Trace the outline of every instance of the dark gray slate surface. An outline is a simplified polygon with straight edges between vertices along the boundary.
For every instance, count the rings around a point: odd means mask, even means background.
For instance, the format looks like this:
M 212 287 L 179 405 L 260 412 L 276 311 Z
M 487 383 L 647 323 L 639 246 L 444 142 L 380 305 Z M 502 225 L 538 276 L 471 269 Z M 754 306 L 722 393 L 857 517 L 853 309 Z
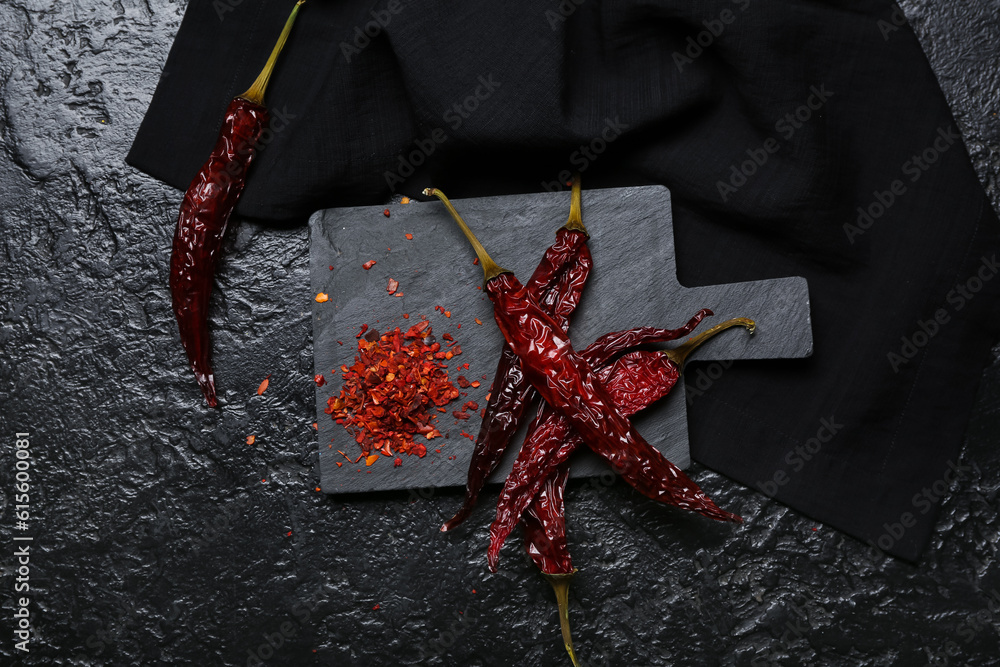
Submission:
M 329 498 L 317 491 L 312 362 L 307 229 L 241 224 L 227 243 L 213 315 L 217 370 L 226 409 L 206 412 L 181 354 L 166 288 L 169 241 L 181 194 L 125 167 L 123 159 L 155 84 L 185 6 L 168 1 L 47 3 L 5 0 L 0 3 L 0 535 L 2 545 L 0 663 L 35 665 L 243 665 L 270 640 L 278 645 L 268 665 L 456 665 L 461 667 L 565 664 L 551 592 L 529 563 L 508 552 L 500 575 L 488 575 L 484 566 L 486 506 L 471 517 L 468 529 L 441 536 L 436 528 L 459 504 L 458 494 L 439 490 Z M 692 473 L 720 504 L 740 510 L 748 523 L 736 530 L 677 515 L 638 497 L 620 482 L 599 490 L 588 482 L 569 485 L 570 543 L 581 570 L 571 595 L 577 647 L 591 665 L 762 665 L 924 665 L 934 655 L 951 665 L 996 665 L 998 630 L 989 600 L 999 590 L 1000 360 L 985 375 L 963 457 L 975 467 L 946 497 L 936 533 L 918 566 L 872 557 L 864 546 L 696 465 Z M 946 94 L 990 200 L 1000 209 L 1000 158 L 997 3 L 904 2 Z M 13 657 L 9 598 L 13 591 L 11 434 L 31 431 L 35 468 L 31 607 L 36 634 L 28 656 Z M 259 398 L 254 389 L 269 372 L 272 386 Z
M 462 422 L 441 414 L 438 428 L 450 438 L 431 441 L 427 457 L 407 456 L 398 469 L 386 458 L 369 467 L 347 464 L 338 449 L 356 459 L 360 452 L 349 433 L 324 413 L 328 397 L 340 392 L 340 365 L 353 365 L 357 349 L 354 338 L 363 322 L 380 331 L 411 326 L 421 316 L 429 317 L 436 337 L 450 332 L 464 352 L 451 361 L 451 377 L 463 374 L 482 383 L 479 388 L 468 388 L 462 399 L 485 405 L 502 339 L 492 317 L 492 304 L 477 287 L 482 285 L 482 268 L 473 264 L 474 252 L 440 201 L 392 205 L 387 219 L 383 207 L 352 207 L 317 212 L 310 220 L 311 273 L 313 292 L 329 294 L 329 301 L 313 305 L 315 371 L 332 381 L 317 390 L 317 412 L 322 489 L 330 493 L 464 485 L 473 443 L 459 434 L 463 429 L 475 436 L 481 421 L 478 417 Z M 751 317 L 758 325 L 753 337 L 737 328 L 711 339 L 691 357 L 700 360 L 804 358 L 812 352 L 807 281 L 796 277 L 687 289 L 677 282 L 669 191 L 662 185 L 587 191 L 582 194 L 583 215 L 595 264 L 570 331 L 575 349 L 582 349 L 603 333 L 639 326 L 679 327 L 701 308 L 712 308 L 714 316 L 703 321 L 702 329 L 733 317 Z M 525 281 L 568 214 L 570 192 L 459 199 L 453 203 L 495 260 Z M 634 420 L 639 430 L 669 459 L 682 468 L 690 466 L 684 388 L 681 384 L 667 398 Z M 600 476 L 608 467 L 588 451 L 580 451 L 573 461 L 572 476 Z M 526 423 L 492 479 L 501 482 L 512 466 Z M 390 277 L 400 282 L 401 299 L 389 294 L 386 287 Z M 366 271 L 362 265 L 372 258 L 378 263 Z M 446 319 L 434 306 L 444 307 L 452 316 Z M 454 367 L 468 362 L 468 372 Z

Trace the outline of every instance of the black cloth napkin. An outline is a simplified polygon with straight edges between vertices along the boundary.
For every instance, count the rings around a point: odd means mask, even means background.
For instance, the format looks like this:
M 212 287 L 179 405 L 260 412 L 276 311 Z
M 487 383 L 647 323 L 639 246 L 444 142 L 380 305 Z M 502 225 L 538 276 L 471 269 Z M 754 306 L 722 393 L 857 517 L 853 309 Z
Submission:
M 894 3 L 844 0 L 713 0 L 698 2 L 631 0 L 535 0 L 442 2 L 309 0 L 273 76 L 267 99 L 275 120 L 238 208 L 241 215 L 274 220 L 297 219 L 323 207 L 380 203 L 394 192 L 414 196 L 431 183 L 456 197 L 559 189 L 576 168 L 587 188 L 660 182 L 672 191 L 680 280 L 688 286 L 796 275 L 809 280 L 816 350 L 810 360 L 691 365 L 687 374 L 692 455 L 700 462 L 873 545 L 873 550 L 916 560 L 929 539 L 939 499 L 969 472 L 959 452 L 979 378 L 998 328 L 998 226 L 948 108 L 916 39 Z M 248 87 L 266 59 L 293 1 L 192 0 L 127 162 L 151 175 L 183 189 L 209 154 L 228 100 Z

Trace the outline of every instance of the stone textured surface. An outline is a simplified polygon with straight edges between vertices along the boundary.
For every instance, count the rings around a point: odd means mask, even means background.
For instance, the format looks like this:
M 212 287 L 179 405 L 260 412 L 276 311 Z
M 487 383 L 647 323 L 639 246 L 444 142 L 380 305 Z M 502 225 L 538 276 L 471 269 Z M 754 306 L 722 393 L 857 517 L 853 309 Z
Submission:
M 0 244 L 0 423 L 3 544 L 10 545 L 13 433 L 30 431 L 33 454 L 32 651 L 11 661 L 12 548 L 4 552 L 2 662 L 31 665 L 253 664 L 255 654 L 276 665 L 565 665 L 552 593 L 524 557 L 508 557 L 500 574 L 488 575 L 484 557 L 486 506 L 461 530 L 442 536 L 436 528 L 459 503 L 458 493 L 421 491 L 329 498 L 316 491 L 310 305 L 299 289 L 308 282 L 307 228 L 241 224 L 228 242 L 213 319 L 218 380 L 226 409 L 206 412 L 183 361 L 166 293 L 168 244 L 181 194 L 127 168 L 122 159 L 146 106 L 185 6 L 168 0 L 48 3 L 35 0 L 1 0 L 0 5 Z M 571 594 L 576 642 L 585 665 L 850 665 L 995 664 L 1000 616 L 988 597 L 999 589 L 998 533 L 1000 353 L 986 371 L 963 458 L 973 469 L 951 488 L 929 550 L 917 566 L 873 556 L 869 548 L 794 513 L 697 465 L 693 475 L 719 502 L 742 513 L 748 522 L 738 530 L 663 510 L 618 483 L 574 484 L 569 487 L 571 546 L 581 569 Z M 1000 209 L 1000 108 L 998 3 L 904 2 L 942 84 L 991 200 Z M 270 373 L 270 388 L 260 397 L 254 389 Z

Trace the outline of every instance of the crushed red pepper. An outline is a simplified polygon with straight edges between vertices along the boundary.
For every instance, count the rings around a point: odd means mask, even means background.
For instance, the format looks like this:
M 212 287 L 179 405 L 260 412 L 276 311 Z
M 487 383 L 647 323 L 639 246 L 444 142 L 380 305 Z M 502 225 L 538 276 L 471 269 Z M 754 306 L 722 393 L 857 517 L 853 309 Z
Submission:
M 377 263 L 376 260 L 369 260 L 362 265 L 362 267 L 365 271 L 369 270 Z
M 398 288 L 399 284 L 395 279 L 389 278 L 387 286 L 387 293 L 391 294 L 395 293 Z
M 413 441 L 416 435 L 422 435 L 429 440 L 443 435 L 434 425 L 436 410 L 459 397 L 459 392 L 449 379 L 446 366 L 434 358 L 441 345 L 433 340 L 430 322 L 426 320 L 412 326 L 404 333 L 398 327 L 379 336 L 375 331 L 358 342 L 358 353 L 352 366 L 341 365 L 344 383 L 339 395 L 328 399 L 327 413 L 338 423 L 343 424 L 354 437 L 368 465 L 373 465 L 379 453 L 390 457 L 392 453 L 425 456 L 427 445 Z

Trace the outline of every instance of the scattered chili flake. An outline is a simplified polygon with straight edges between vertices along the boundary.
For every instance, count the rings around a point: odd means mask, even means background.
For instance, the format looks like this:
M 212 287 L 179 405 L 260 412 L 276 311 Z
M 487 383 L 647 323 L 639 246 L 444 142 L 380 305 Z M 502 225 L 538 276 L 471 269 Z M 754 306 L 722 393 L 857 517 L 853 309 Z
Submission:
M 464 363 L 462 366 L 463 369 L 468 370 L 469 370 L 469 363 Z
M 339 340 L 338 339 L 337 343 L 342 346 L 343 344 L 343 342 Z
M 381 335 L 373 328 L 358 344 L 358 351 L 353 366 L 341 365 L 343 386 L 338 396 L 328 398 L 326 412 L 335 421 L 345 426 L 358 444 L 368 467 L 382 455 L 405 454 L 423 457 L 426 453 L 426 446 L 413 440 L 419 434 L 429 440 L 443 435 L 433 424 L 437 414 L 432 408 L 441 408 L 459 396 L 459 391 L 449 380 L 446 367 L 433 358 L 440 349 L 440 343 L 428 344 L 432 331 L 430 321 L 422 320 L 404 332 L 398 327 Z
M 327 302 L 330 296 L 326 293 L 320 292 L 315 297 L 316 302 L 321 303 Z
M 409 319 L 410 316 L 409 313 L 404 313 L 403 316 L 404 319 Z
M 463 406 L 463 409 L 473 410 L 474 411 L 479 409 L 478 403 L 472 400 L 468 400 Z
M 378 604 L 376 604 L 373 608 L 373 610 L 378 610 L 380 609 L 380 605 Z
M 410 199 L 406 196 L 402 197 L 400 204 L 406 204 L 410 203 Z
M 479 265 L 479 261 L 478 257 L 476 257 L 473 262 L 473 265 Z
M 444 313 L 445 317 L 450 318 L 451 316 L 451 311 L 446 310 Z
M 395 293 L 399 285 L 398 281 L 397 281 L 389 277 L 387 287 L 387 293 L 391 294 Z
M 403 297 L 404 295 L 404 293 L 400 291 L 398 292 L 397 292 L 392 296 L 397 297 Z
M 334 270 L 334 266 L 333 265 L 329 265 L 329 270 Z
M 290 537 L 292 535 L 292 531 L 289 531 L 286 535 L 286 537 Z
M 410 233 L 406 233 L 405 236 L 407 240 L 411 240 L 413 239 L 413 235 Z
M 343 463 L 341 462 L 336 462 L 336 464 L 338 467 L 342 467 Z
M 387 207 L 387 209 L 384 209 L 383 214 L 386 217 L 390 217 L 390 211 Z
M 369 324 L 366 323 L 362 324 L 359 331 L 356 335 L 356 338 L 360 338 L 368 329 L 368 325 Z
M 469 413 L 457 411 L 453 411 L 453 415 L 456 419 L 465 420 L 469 419 L 470 417 Z
M 313 422 L 313 426 L 314 430 L 318 430 L 318 424 L 317 422 Z
M 254 435 L 250 435 L 246 437 L 246 444 L 249 445 L 254 445 L 256 436 Z
M 474 320 L 476 324 L 482 326 L 483 323 L 482 322 L 477 316 Z
M 462 325 L 460 322 L 458 325 L 457 323 L 457 328 L 461 329 Z
M 402 459 L 398 457 L 394 460 L 394 467 L 400 467 L 402 464 Z
M 261 395 L 265 392 L 269 385 L 269 379 L 270 375 L 268 375 L 261 383 L 258 388 L 257 393 L 259 395 Z
M 447 341 L 454 341 L 454 338 L 448 333 L 444 333 L 442 336 L 443 339 Z
M 325 378 L 323 374 L 315 374 L 314 379 L 316 386 L 322 386 L 326 384 Z
M 473 381 L 470 386 L 473 388 L 477 388 L 479 387 L 481 383 L 478 381 Z
M 369 270 L 377 263 L 376 260 L 370 260 L 366 262 L 362 265 L 362 266 L 364 270 Z
M 472 589 L 471 592 L 472 594 L 476 594 L 477 593 L 476 589 Z
M 441 450 L 439 449 L 435 449 L 436 454 L 437 453 L 441 453 Z
M 463 375 L 459 375 L 456 380 L 460 388 L 467 388 L 471 386 L 470 381 Z

